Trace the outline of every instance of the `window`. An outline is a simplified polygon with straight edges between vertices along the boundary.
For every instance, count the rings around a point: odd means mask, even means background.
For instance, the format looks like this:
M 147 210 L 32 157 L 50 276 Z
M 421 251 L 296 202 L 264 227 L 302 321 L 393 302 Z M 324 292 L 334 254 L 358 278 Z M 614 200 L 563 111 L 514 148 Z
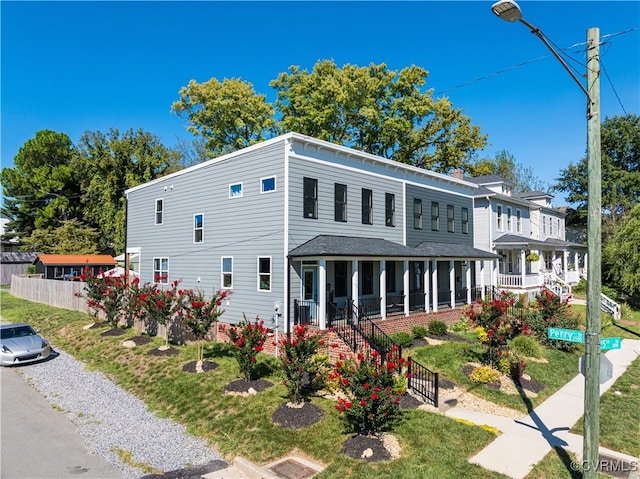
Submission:
M 432 202 L 431 205 L 431 227 L 432 231 L 439 231 L 439 203 L 437 202 Z
M 203 234 L 204 230 L 203 225 L 203 214 L 194 214 L 194 235 L 193 239 L 194 243 L 199 243 L 203 242 Z
M 221 257 L 221 280 L 222 288 L 228 289 L 233 287 L 233 257 Z
M 503 214 L 502 205 L 498 204 L 496 207 L 497 221 L 497 229 L 502 232 L 503 226 L 503 217 L 502 219 Z
M 306 176 L 303 180 L 304 197 L 303 212 L 303 216 L 306 218 L 318 219 L 317 210 L 318 188 L 318 179 L 306 178 Z
M 238 183 L 234 184 L 230 184 L 229 187 L 229 198 L 238 198 L 243 196 L 243 184 L 241 183 Z
M 414 229 L 422 229 L 423 225 L 422 206 L 422 199 L 414 198 L 413 206 L 414 224 Z
M 385 193 L 385 225 L 391 227 L 395 227 L 395 195 L 390 193 Z
M 552 236 L 553 236 L 553 228 L 552 217 L 550 216 L 548 217 L 549 235 Z
M 266 193 L 274 191 L 276 191 L 276 177 L 274 176 L 270 177 L 261 179 L 261 193 Z
M 508 206 L 506 209 L 506 227 L 507 231 L 512 231 L 512 211 L 511 207 Z
M 155 205 L 155 225 L 159 225 L 163 224 L 163 199 L 157 199 Z
M 543 235 L 546 235 L 546 224 L 547 218 L 546 216 L 547 215 L 543 216 L 542 223 Z
M 521 210 L 517 209 L 516 210 L 516 232 L 521 233 L 522 231 L 521 212 Z
M 154 263 L 153 274 L 154 282 L 160 284 L 168 284 L 168 270 L 169 258 L 154 258 Z
M 374 290 L 373 271 L 373 262 L 369 261 L 365 261 L 361 263 L 362 273 L 362 295 L 368 295 L 373 294 Z
M 335 297 L 344 297 L 348 295 L 348 278 L 347 269 L 348 263 L 345 261 L 335 261 Z
M 334 187 L 334 199 L 335 203 L 334 220 L 338 222 L 347 222 L 347 185 L 335 183 Z
M 362 189 L 362 224 L 373 224 L 372 207 L 372 190 L 368 189 Z
M 447 205 L 447 231 L 453 233 L 455 230 L 454 205 Z
M 258 257 L 258 291 L 271 291 L 271 257 Z
M 559 219 L 557 219 L 557 236 L 560 237 L 561 237 L 561 220 Z
M 468 234 L 469 232 L 469 225 L 468 208 L 463 207 L 461 210 L 462 228 L 462 233 L 464 234 Z

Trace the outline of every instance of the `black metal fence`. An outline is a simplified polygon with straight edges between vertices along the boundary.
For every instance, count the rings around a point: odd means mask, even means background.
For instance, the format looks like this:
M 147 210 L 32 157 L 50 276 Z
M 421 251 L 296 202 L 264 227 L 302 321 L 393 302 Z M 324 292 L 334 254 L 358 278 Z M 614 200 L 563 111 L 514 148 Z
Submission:
M 432 371 L 409 357 L 408 374 L 408 388 L 424 398 L 427 401 L 431 403 L 436 407 L 439 405 L 438 400 L 439 386 L 438 388 L 439 373 Z

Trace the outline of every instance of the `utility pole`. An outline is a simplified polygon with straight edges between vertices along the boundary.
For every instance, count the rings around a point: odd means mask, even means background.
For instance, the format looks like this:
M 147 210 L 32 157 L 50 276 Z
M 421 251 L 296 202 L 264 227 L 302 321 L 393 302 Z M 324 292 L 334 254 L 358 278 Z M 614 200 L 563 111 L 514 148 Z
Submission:
M 600 367 L 601 295 L 601 184 L 600 81 L 599 40 L 599 28 L 590 28 L 587 32 L 587 85 L 588 91 L 587 126 L 588 199 L 587 248 L 588 252 L 587 311 L 585 341 L 585 379 L 584 412 L 583 464 L 583 479 L 594 479 L 598 478 L 599 436 Z

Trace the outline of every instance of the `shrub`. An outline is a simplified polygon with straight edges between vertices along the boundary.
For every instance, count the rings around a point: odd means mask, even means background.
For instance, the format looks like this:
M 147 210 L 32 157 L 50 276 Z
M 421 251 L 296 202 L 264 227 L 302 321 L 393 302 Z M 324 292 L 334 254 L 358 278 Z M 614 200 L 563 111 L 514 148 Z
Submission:
M 428 333 L 428 330 L 423 326 L 421 326 L 417 325 L 419 326 L 414 326 L 412 327 L 412 331 L 413 337 L 417 339 L 426 337 Z
M 469 376 L 469 378 L 471 381 L 484 384 L 498 382 L 500 378 L 500 374 L 499 371 L 489 366 L 483 365 L 485 366 L 480 366 L 474 369 Z
M 393 342 L 402 348 L 410 347 L 412 343 L 413 339 L 413 335 L 407 332 L 397 332 L 389 335 Z
M 571 311 L 570 305 L 548 290 L 544 290 L 536 296 L 536 303 L 526 311 L 525 318 L 528 323 L 535 338 L 542 344 L 551 348 L 563 351 L 572 351 L 577 347 L 577 343 L 565 341 L 548 339 L 547 327 L 554 327 L 568 329 L 578 329 L 580 324 L 578 316 Z
M 93 311 L 94 318 L 97 318 L 99 311 L 103 311 L 107 320 L 113 327 L 117 326 L 121 314 L 125 307 L 125 300 L 127 296 L 127 291 L 124 278 L 120 277 L 109 277 L 102 274 L 94 275 L 92 270 L 87 266 L 79 278 L 85 282 L 84 293 L 78 293 L 77 296 L 85 298 L 89 309 Z M 99 273 L 104 273 L 101 269 Z
M 543 348 L 534 337 L 531 336 L 519 335 L 508 342 L 510 348 L 516 355 L 534 358 L 543 358 Z
M 253 379 L 256 369 L 256 355 L 263 350 L 263 345 L 267 338 L 268 330 L 263 326 L 264 322 L 257 317 L 253 323 L 249 322 L 243 314 L 244 318 L 237 326 L 228 329 L 227 333 L 236 348 L 236 358 L 241 372 L 245 380 L 250 381 Z
M 466 317 L 462 317 L 461 319 L 455 322 L 452 326 L 452 331 L 457 332 L 464 332 L 468 331 L 469 327 L 469 319 Z
M 309 372 L 311 380 L 311 385 L 313 388 L 318 390 L 323 389 L 331 393 L 335 392 L 339 390 L 338 379 L 332 376 L 333 371 L 333 367 L 330 362 L 327 354 L 323 353 L 316 353 L 311 359 L 309 363 Z
M 398 357 L 398 351 L 395 347 L 392 352 L 388 352 L 384 361 L 375 350 L 366 355 L 359 354 L 357 361 L 341 359 L 337 361 L 333 377 L 338 379 L 341 390 L 345 393 L 346 397 L 338 400 L 336 409 L 345 415 L 346 420 L 351 430 L 364 435 L 381 432 L 386 429 L 395 418 L 398 412 L 401 397 L 405 392 L 404 388 L 398 386 L 397 375 L 401 374 L 403 366 L 407 363 L 404 358 Z
M 429 323 L 428 328 L 429 333 L 436 336 L 442 336 L 446 335 L 448 327 L 447 326 L 443 321 L 435 320 L 434 320 Z
M 180 306 L 178 288 L 179 280 L 175 280 L 171 284 L 169 288 L 164 290 L 160 288 L 156 284 L 152 285 L 147 284 L 142 289 L 143 292 L 138 296 L 138 301 L 142 310 L 142 314 L 146 316 L 147 321 L 151 320 L 158 324 L 165 326 L 174 319 L 174 315 L 178 310 Z M 165 338 L 165 344 L 168 344 L 169 327 L 166 327 Z
M 299 403 L 303 401 L 303 389 L 302 384 L 305 373 L 310 374 L 311 364 L 312 358 L 317 352 L 321 342 L 321 338 L 319 334 L 309 334 L 309 329 L 307 325 L 296 325 L 290 337 L 285 337 L 280 343 L 279 356 L 282 370 L 284 371 L 286 378 L 284 383 L 288 390 L 290 402 Z

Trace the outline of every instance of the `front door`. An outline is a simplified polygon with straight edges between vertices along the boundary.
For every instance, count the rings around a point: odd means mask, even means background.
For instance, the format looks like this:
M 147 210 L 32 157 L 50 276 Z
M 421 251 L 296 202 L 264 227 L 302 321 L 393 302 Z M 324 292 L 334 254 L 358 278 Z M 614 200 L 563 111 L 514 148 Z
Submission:
M 310 321 L 316 319 L 317 313 L 318 289 L 318 273 L 317 266 L 304 266 L 302 270 L 302 298 L 304 305 L 309 307 L 308 312 Z

